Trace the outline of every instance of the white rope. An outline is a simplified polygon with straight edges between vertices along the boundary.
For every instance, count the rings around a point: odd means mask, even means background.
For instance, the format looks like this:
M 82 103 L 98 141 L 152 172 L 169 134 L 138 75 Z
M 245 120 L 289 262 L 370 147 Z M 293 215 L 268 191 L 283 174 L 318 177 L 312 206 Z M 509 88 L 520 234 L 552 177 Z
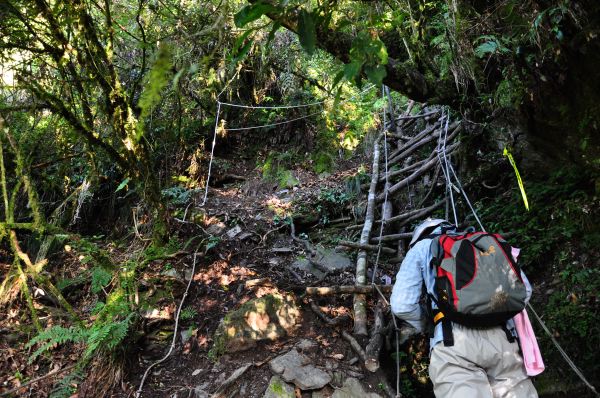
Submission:
M 325 103 L 325 101 L 321 101 L 317 102 L 305 104 L 293 105 L 265 106 L 260 106 L 246 105 L 223 102 L 220 104 L 231 107 L 247 109 L 288 109 L 303 108 L 317 105 L 321 105 Z
M 211 176 L 211 172 L 214 155 L 214 151 L 216 144 L 216 140 L 217 136 L 219 119 L 221 106 L 221 102 L 217 102 L 218 105 L 215 120 L 215 124 L 211 152 L 208 170 L 207 178 L 205 184 L 205 192 L 202 204 L 199 206 L 201 207 L 205 205 L 207 198 L 209 185 L 209 181 Z
M 438 140 L 438 144 L 436 152 L 443 173 L 446 181 L 446 192 L 450 197 L 452 206 L 455 225 L 458 225 L 458 218 L 456 213 L 456 209 L 452 189 L 450 177 L 446 155 L 445 148 L 442 147 L 442 141 L 441 139 L 442 135 L 441 133 Z M 447 113 L 446 118 L 445 133 L 447 138 L 447 132 L 449 119 L 449 115 Z M 444 115 L 442 113 L 442 124 L 444 119 Z M 446 209 L 446 219 L 447 217 L 448 209 Z M 445 147 L 445 138 L 443 144 Z
M 385 176 L 384 201 L 381 209 L 385 209 L 388 201 L 388 154 L 387 141 L 386 116 L 386 112 L 384 108 L 383 115 L 383 127 L 384 149 Z M 375 279 L 381 252 L 382 250 L 382 239 L 385 223 L 384 219 L 380 224 L 379 239 L 378 248 L 375 262 L 372 274 L 372 278 L 371 282 L 374 286 L 375 282 Z M 382 98 L 385 98 L 385 85 L 382 88 Z
M 221 104 L 226 106 L 247 109 L 288 109 L 303 108 L 312 106 L 321 105 L 325 104 L 326 100 L 305 104 L 291 105 L 284 105 L 266 106 L 256 105 L 258 106 L 251 105 L 237 104 L 233 103 L 221 102 Z M 344 103 L 350 101 L 355 98 L 367 92 L 376 86 L 372 84 L 368 84 L 365 89 L 345 100 L 339 103 Z
M 444 138 L 442 150 L 443 150 L 443 156 L 446 167 L 446 171 L 449 177 L 450 175 L 449 167 L 449 163 L 446 147 L 447 144 L 448 128 L 450 117 L 449 111 L 446 111 L 446 119 L 444 131 Z M 455 222 L 454 224 L 458 226 L 458 220 L 456 208 L 456 204 L 454 198 L 452 190 L 453 186 L 451 180 L 448 189 L 451 195 L 451 200 Z
M 453 167 L 451 162 L 448 164 L 450 165 L 450 169 L 452 172 L 456 181 L 460 191 L 462 192 L 463 196 L 480 227 L 483 232 L 487 232 L 477 214 L 460 182 Z
M 212 145 L 207 176 L 205 184 L 205 192 L 202 204 L 198 207 L 203 207 L 206 203 L 207 199 L 212 166 L 214 158 L 214 153 L 216 142 L 221 105 L 234 106 L 238 106 L 237 104 L 224 103 L 219 100 L 218 99 L 224 91 L 226 87 L 217 95 L 217 110 L 215 118 L 215 124 Z M 319 114 L 323 111 L 319 111 L 311 114 L 277 123 L 256 126 L 233 128 L 225 128 L 224 131 L 242 131 L 277 126 L 308 118 Z M 349 98 L 343 101 L 339 102 L 340 105 L 348 102 L 359 96 L 361 96 L 376 86 L 371 84 L 363 90 Z M 265 109 L 277 109 L 281 107 L 254 107 L 252 108 Z M 318 103 L 314 103 L 312 104 L 306 104 L 307 107 Z M 243 105 L 238 105 L 241 107 L 250 107 Z M 324 105 L 325 100 L 319 103 Z M 300 107 L 299 105 L 291 107 Z
M 151 369 L 155 366 L 165 361 L 170 355 L 174 349 L 177 337 L 179 323 L 180 313 L 186 298 L 192 281 L 195 273 L 196 266 L 197 250 L 193 256 L 193 261 L 192 272 L 186 288 L 176 314 L 174 330 L 173 337 L 169 350 L 164 357 L 151 364 L 144 373 L 139 386 L 134 396 L 137 398 L 141 397 L 141 395 L 145 381 Z
M 588 381 L 579 369 L 570 358 L 562 348 L 551 333 L 550 331 L 534 309 L 529 302 L 527 305 L 531 311 L 546 333 L 549 336 L 556 347 L 565 360 L 573 370 L 586 385 L 589 388 L 593 391 L 596 396 L 600 396 L 595 388 Z
M 385 209 L 388 199 L 388 178 L 389 172 L 387 140 L 386 117 L 386 113 L 384 108 L 383 117 L 384 150 L 385 170 L 385 187 L 383 209 Z M 385 221 L 380 223 L 380 228 L 377 254 L 373 270 L 371 283 L 380 295 L 386 304 L 386 305 L 390 306 L 389 302 L 379 288 L 375 283 L 375 278 L 382 249 L 382 239 Z M 396 337 L 395 341 L 396 355 L 396 397 L 401 397 L 400 390 L 400 375 L 399 352 L 399 338 L 400 338 L 394 313 L 392 313 L 392 320 L 393 320 Z M 382 86 L 382 97 L 385 98 L 386 91 L 386 87 Z M 389 117 L 393 118 L 392 113 Z
M 286 124 L 299 120 L 305 119 L 319 114 L 323 112 L 322 111 L 318 111 L 304 116 L 295 118 L 280 122 L 269 124 L 253 126 L 246 127 L 230 128 L 224 128 L 224 130 L 229 131 L 244 131 L 248 130 L 264 128 L 277 126 Z M 222 105 L 222 103 L 219 104 Z

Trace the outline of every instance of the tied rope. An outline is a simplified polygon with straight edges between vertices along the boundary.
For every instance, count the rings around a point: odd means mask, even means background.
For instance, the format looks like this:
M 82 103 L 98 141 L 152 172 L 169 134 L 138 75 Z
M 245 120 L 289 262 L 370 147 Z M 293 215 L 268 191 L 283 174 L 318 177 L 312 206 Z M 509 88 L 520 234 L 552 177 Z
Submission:
M 447 159 L 447 155 L 445 151 L 446 145 L 448 123 L 449 113 L 447 113 L 446 127 L 446 131 L 442 148 L 443 157 L 447 172 L 444 172 L 444 176 L 446 181 L 447 192 L 452 190 L 452 183 L 451 179 L 453 176 L 458 187 L 469 207 L 472 213 L 476 219 L 483 232 L 487 232 L 479 218 L 466 193 L 453 167 L 451 162 Z M 600 395 L 591 383 L 587 380 L 583 374 L 554 337 L 547 326 L 534 309 L 530 302 L 526 305 L 531 311 L 536 319 L 539 323 L 544 331 L 548 336 L 565 361 L 588 388 L 593 392 L 595 396 L 600 397 Z M 444 169 L 444 167 L 439 156 L 440 152 L 438 148 L 438 156 L 442 169 Z M 453 210 L 456 218 L 455 203 L 452 201 Z
M 217 136 L 219 129 L 219 119 L 221 112 L 221 107 L 224 106 L 248 109 L 285 109 L 304 108 L 317 105 L 322 106 L 326 103 L 323 101 L 315 102 L 306 104 L 292 105 L 262 106 L 255 106 L 222 102 L 220 101 L 220 97 L 227 87 L 235 77 L 235 74 L 232 78 L 217 96 L 217 106 L 211 151 L 207 176 L 205 184 L 205 191 L 202 203 L 200 205 L 201 208 L 206 204 L 209 187 L 209 183 L 211 176 L 212 165 L 214 160 L 214 152 L 216 144 Z M 243 127 L 227 128 L 223 127 L 222 131 L 244 131 L 277 126 L 292 123 L 292 122 L 316 116 L 323 110 L 311 113 L 307 115 L 275 123 L 260 125 Z M 376 86 L 371 84 L 363 90 L 349 98 L 338 103 L 340 105 L 351 101 L 355 98 L 361 96 Z
M 454 198 L 452 189 L 453 187 L 450 181 L 450 173 L 448 163 L 448 159 L 446 149 L 446 145 L 448 128 L 449 118 L 449 114 L 444 115 L 444 110 L 442 110 L 442 116 L 441 121 L 443 125 L 445 119 L 445 133 L 440 132 L 440 135 L 438 141 L 438 146 L 436 151 L 439 163 L 445 178 L 446 182 L 446 196 L 450 195 L 450 200 L 452 207 L 455 225 L 459 226 L 458 225 L 458 220 Z M 446 206 L 446 218 L 448 218 L 448 209 Z M 442 134 L 444 137 L 442 140 Z
M 382 209 L 385 209 L 388 201 L 388 174 L 389 170 L 388 158 L 387 135 L 387 121 L 385 108 L 383 114 L 383 127 L 384 149 L 385 184 L 384 200 Z M 390 304 L 383 293 L 375 283 L 375 279 L 378 267 L 380 256 L 382 249 L 382 239 L 385 223 L 384 219 L 380 224 L 378 247 L 376 258 L 372 273 L 371 284 L 381 297 L 388 307 Z M 400 337 L 395 315 L 392 313 L 392 318 L 396 337 L 395 341 L 396 357 L 396 397 L 401 397 L 400 390 L 399 341 Z M 387 86 L 382 86 L 382 96 L 385 100 Z M 393 116 L 390 110 L 390 117 L 393 121 Z M 392 103 L 389 104 L 391 110 Z

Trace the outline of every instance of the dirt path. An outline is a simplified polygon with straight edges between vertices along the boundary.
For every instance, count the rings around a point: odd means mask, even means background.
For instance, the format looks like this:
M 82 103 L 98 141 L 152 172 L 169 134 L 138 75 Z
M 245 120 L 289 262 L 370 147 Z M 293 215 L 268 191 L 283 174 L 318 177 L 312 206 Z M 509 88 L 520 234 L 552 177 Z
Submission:
M 307 255 L 305 247 L 292 239 L 289 225 L 284 222 L 286 216 L 300 207 L 316 206 L 323 192 L 344 192 L 347 179 L 356 173 L 358 162 L 348 164 L 348 168 L 322 178 L 302 170 L 296 170 L 295 175 L 302 183 L 293 189 L 280 189 L 262 180 L 254 173 L 242 176 L 247 180 L 211 189 L 204 215 L 203 229 L 214 236 L 215 245 L 200 261 L 184 308 L 175 350 L 168 360 L 154 368 L 144 387 L 144 397 L 192 397 L 214 392 L 233 372 L 246 364 L 253 364 L 224 396 L 262 397 L 272 376 L 268 362 L 308 339 L 315 347 L 306 353 L 312 365 L 329 373 L 334 379 L 317 395 L 296 388 L 295 396 L 331 396 L 336 388 L 342 387 L 346 377 L 360 378 L 366 391 L 377 391 L 377 380 L 364 372 L 357 355 L 340 335 L 343 329 L 351 330 L 351 322 L 340 328 L 330 327 L 316 317 L 303 293 L 303 288 L 315 283 L 323 285 L 353 284 L 353 268 L 323 278 L 289 266 L 297 259 Z M 227 313 L 243 303 L 273 291 L 294 293 L 301 312 L 301 319 L 291 333 L 274 341 L 261 342 L 253 349 L 237 353 L 226 353 L 218 358 L 212 358 L 209 352 L 214 342 L 213 337 L 219 323 Z M 132 357 L 123 396 L 129 396 L 137 386 L 146 367 L 153 361 L 163 356 L 170 342 L 173 323 L 172 316 L 167 319 L 149 319 L 146 328 L 147 334 Z M 297 234 L 332 250 L 336 239 L 350 239 L 355 232 L 347 232 L 344 228 L 353 222 L 350 204 L 344 203 L 346 208 L 332 224 L 325 220 L 297 219 Z M 332 317 L 348 314 L 352 306 L 352 296 L 328 297 L 319 302 L 322 310 Z M 182 261 L 173 267 L 172 275 L 179 278 L 189 272 L 189 265 Z M 260 281 L 260 286 L 248 287 L 248 281 Z M 168 339 L 160 340 L 161 330 L 166 332 Z M 175 312 L 171 300 L 168 311 Z M 183 222 L 185 228 L 196 228 Z

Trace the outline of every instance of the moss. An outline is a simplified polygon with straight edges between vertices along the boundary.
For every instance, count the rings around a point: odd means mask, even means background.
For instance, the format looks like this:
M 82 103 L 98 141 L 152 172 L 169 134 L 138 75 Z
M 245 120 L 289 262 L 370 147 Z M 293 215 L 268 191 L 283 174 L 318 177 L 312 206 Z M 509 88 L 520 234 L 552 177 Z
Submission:
M 225 353 L 225 339 L 220 335 L 215 335 L 213 347 L 209 350 L 207 356 L 209 360 L 216 362 L 219 358 L 219 357 Z
M 277 294 L 269 294 L 242 304 L 239 308 L 228 313 L 223 319 L 213 337 L 214 344 L 209 353 L 211 359 L 215 360 L 226 351 L 231 352 L 241 351 L 253 347 L 257 341 L 266 340 L 273 340 L 286 334 L 288 330 L 297 320 L 299 313 L 291 297 L 287 297 Z
M 279 306 L 283 303 L 281 298 L 275 296 L 270 294 L 254 300 L 249 301 L 241 305 L 238 309 L 227 314 L 224 319 L 223 322 L 225 326 L 229 325 L 234 322 L 244 320 L 246 315 L 248 312 L 257 310 L 260 312 L 273 312 L 275 308 Z
M 285 391 L 283 386 L 281 382 L 279 380 L 275 380 L 271 383 L 270 387 L 271 391 L 278 395 L 283 395 Z

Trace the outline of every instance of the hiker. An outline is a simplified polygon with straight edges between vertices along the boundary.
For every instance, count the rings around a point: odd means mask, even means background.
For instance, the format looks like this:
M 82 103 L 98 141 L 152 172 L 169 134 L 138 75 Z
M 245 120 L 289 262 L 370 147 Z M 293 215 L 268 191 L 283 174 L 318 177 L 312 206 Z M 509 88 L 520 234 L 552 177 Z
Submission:
M 445 220 L 439 219 L 427 219 L 415 229 L 408 251 L 402 263 L 394 284 L 390 300 L 392 312 L 410 325 L 413 333 L 424 332 L 427 327 L 428 316 L 435 319 L 430 341 L 430 360 L 429 373 L 434 389 L 435 396 L 447 398 L 512 397 L 517 398 L 538 396 L 533 384 L 526 374 L 516 338 L 514 323 L 510 318 L 499 326 L 473 327 L 447 320 L 453 310 L 449 306 L 444 306 L 446 314 L 439 310 L 443 303 L 436 291 L 436 267 L 435 259 L 448 258 L 449 254 L 435 252 L 436 237 L 446 232 L 451 238 L 453 233 L 458 234 L 454 226 Z M 531 294 L 531 286 L 521 270 L 520 294 L 523 301 L 520 305 L 524 307 Z M 428 309 L 421 308 L 420 302 L 423 283 L 428 297 Z M 510 257 L 510 246 L 489 234 L 481 233 L 480 237 L 489 237 L 508 249 Z M 499 245 L 496 250 L 491 244 L 489 252 L 479 252 L 483 257 L 502 251 Z M 474 250 L 470 249 L 466 256 L 473 256 Z M 451 283 L 460 283 L 461 275 Z M 437 290 L 442 295 L 446 295 L 446 290 Z M 469 297 L 460 296 L 461 300 L 469 300 Z M 451 298 L 451 302 L 457 303 L 458 299 Z M 471 281 L 475 280 L 476 275 L 471 275 Z M 465 287 L 472 282 L 462 283 Z M 483 315 L 482 319 L 490 317 Z

